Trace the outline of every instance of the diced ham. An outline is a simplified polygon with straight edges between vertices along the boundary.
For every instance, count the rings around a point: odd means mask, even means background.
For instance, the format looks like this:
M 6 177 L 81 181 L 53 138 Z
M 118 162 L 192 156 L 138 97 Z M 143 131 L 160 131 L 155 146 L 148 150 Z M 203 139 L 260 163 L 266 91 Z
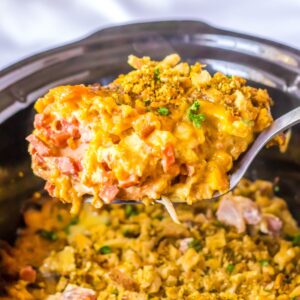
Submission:
M 57 157 L 53 159 L 55 160 L 54 161 L 60 171 L 64 174 L 69 175 L 73 175 L 77 174 L 80 170 L 81 165 L 77 164 L 74 160 L 68 157 Z
M 139 184 L 139 178 L 135 175 L 131 175 L 125 180 L 119 181 L 119 187 L 123 188 L 127 188 Z
M 282 228 L 283 224 L 282 222 L 277 216 L 270 214 L 264 213 L 266 214 L 263 214 L 261 223 L 260 224 L 260 228 L 261 232 L 272 235 L 278 235 L 280 232 Z
M 155 127 L 154 125 L 145 125 L 147 126 L 143 126 L 140 131 L 139 134 L 142 139 L 146 138 L 148 136 L 154 131 Z
M 81 162 L 79 161 L 73 161 L 75 168 L 77 171 L 78 172 L 83 170 L 83 167 Z
M 45 188 L 45 189 L 49 194 L 49 195 L 53 197 L 54 195 L 55 186 L 48 181 L 47 181 L 44 188 Z
M 36 280 L 36 271 L 31 267 L 33 266 L 24 266 L 26 267 L 22 267 L 19 273 L 19 275 L 20 279 L 30 283 L 34 283 Z
M 103 187 L 99 194 L 99 195 L 101 198 L 105 203 L 109 203 L 113 201 L 118 193 L 119 191 L 118 187 L 115 185 L 110 185 Z
M 171 165 L 175 163 L 175 156 L 174 149 L 173 145 L 167 145 L 163 151 L 162 164 L 164 172 L 167 172 L 171 166 Z
M 111 170 L 107 163 L 104 161 L 100 163 L 102 164 L 101 165 L 105 172 L 106 171 L 107 172 Z
M 217 216 L 218 220 L 228 225 L 235 226 L 240 233 L 246 231 L 246 224 L 257 225 L 261 220 L 261 216 L 259 208 L 251 199 L 245 197 L 239 196 L 233 196 L 230 194 L 223 197 L 219 205 L 217 212 Z
M 261 213 L 256 203 L 247 197 L 227 195 L 221 199 L 217 212 L 217 216 L 218 220 L 232 226 L 235 226 L 239 232 L 244 232 L 247 224 L 252 225 L 257 225 L 261 232 L 272 235 L 278 235 L 282 228 L 283 224 L 281 220 L 276 216 L 271 214 L 265 213 Z
M 89 143 L 93 138 L 93 131 L 87 126 L 83 126 L 83 124 L 80 128 L 81 137 L 81 141 L 85 143 Z
M 117 269 L 113 269 L 109 274 L 110 278 L 118 284 L 122 285 L 126 290 L 134 291 L 138 291 L 139 288 L 138 287 L 137 283 L 130 277 L 128 275 Z
M 79 123 L 78 121 L 74 116 L 71 121 L 68 121 L 64 119 L 61 120 L 62 131 L 66 132 L 72 137 L 75 139 L 80 138 L 80 134 L 79 127 L 78 129 Z
M 96 293 L 94 290 L 77 286 L 75 285 L 69 284 L 64 291 L 61 296 L 61 300 L 96 300 Z
M 218 208 L 217 213 L 217 218 L 219 221 L 224 223 L 228 225 L 234 226 L 237 228 L 238 232 L 244 232 L 246 229 L 246 225 L 241 212 L 236 204 L 233 200 L 228 197 L 224 197 L 221 201 Z
M 44 127 L 45 127 L 45 124 L 46 126 L 48 119 L 49 121 L 49 115 L 43 114 L 36 114 L 34 118 L 34 127 L 38 129 L 40 129 Z
M 70 137 L 69 133 L 65 132 L 60 132 L 54 131 L 50 129 L 48 129 L 47 132 L 47 136 L 53 143 L 56 147 L 61 148 L 59 147 L 64 147 L 67 145 L 67 141 Z
M 52 154 L 51 149 L 42 141 L 39 138 L 33 134 L 30 134 L 26 139 L 27 141 L 31 143 L 32 146 L 40 156 L 48 156 Z
M 255 202 L 248 198 L 240 196 L 234 196 L 234 201 L 239 204 L 238 205 L 240 209 L 247 224 L 255 225 L 259 223 L 261 220 L 261 214 L 258 206 Z
M 52 141 L 53 144 L 57 147 L 65 147 L 69 138 L 77 139 L 81 137 L 78 120 L 74 117 L 69 121 L 62 119 L 57 120 L 53 123 L 55 124 L 54 128 L 50 128 L 50 126 L 44 126 L 44 133 L 47 138 Z M 38 125 L 40 124 L 39 120 L 42 117 L 38 117 L 37 124 Z
M 36 164 L 41 166 L 44 165 L 45 161 L 43 157 L 36 152 L 34 153 L 32 153 L 32 161 L 36 163 Z

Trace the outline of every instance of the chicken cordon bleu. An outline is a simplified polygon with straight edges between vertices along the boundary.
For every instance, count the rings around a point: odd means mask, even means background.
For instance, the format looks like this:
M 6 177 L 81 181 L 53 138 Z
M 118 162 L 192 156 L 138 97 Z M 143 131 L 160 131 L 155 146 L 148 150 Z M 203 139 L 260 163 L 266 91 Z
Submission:
M 225 192 L 229 186 L 228 174 L 235 160 L 244 152 L 258 134 L 272 123 L 270 108 L 272 101 L 266 91 L 245 85 L 246 80 L 236 76 L 227 76 L 219 72 L 210 75 L 199 62 L 193 65 L 180 61 L 180 56 L 173 54 L 160 61 L 154 61 L 147 57 L 140 58 L 129 55 L 128 63 L 135 69 L 127 74 L 121 75 L 111 83 L 105 86 L 97 84 L 91 85 L 60 86 L 52 89 L 35 103 L 36 114 L 34 122 L 34 131 L 28 138 L 34 173 L 46 180 L 46 188 L 49 194 L 72 204 L 72 212 L 77 212 L 86 196 L 90 197 L 92 204 L 97 208 L 116 199 L 125 200 L 140 200 L 147 204 L 156 199 L 166 199 L 173 202 L 184 202 L 191 204 L 199 200 L 211 198 L 215 192 Z

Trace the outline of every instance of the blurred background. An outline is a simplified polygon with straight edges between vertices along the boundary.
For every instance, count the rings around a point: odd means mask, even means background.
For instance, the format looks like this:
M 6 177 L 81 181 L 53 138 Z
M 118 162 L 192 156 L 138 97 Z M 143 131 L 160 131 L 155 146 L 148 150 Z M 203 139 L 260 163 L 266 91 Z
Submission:
M 249 1 L 231 0 L 101 0 L 0 0 L 0 69 L 35 53 L 79 39 L 99 29 L 116 24 L 149 20 L 170 19 L 193 19 L 202 20 L 216 26 L 271 39 L 291 46 L 300 49 L 300 0 L 253 0 Z

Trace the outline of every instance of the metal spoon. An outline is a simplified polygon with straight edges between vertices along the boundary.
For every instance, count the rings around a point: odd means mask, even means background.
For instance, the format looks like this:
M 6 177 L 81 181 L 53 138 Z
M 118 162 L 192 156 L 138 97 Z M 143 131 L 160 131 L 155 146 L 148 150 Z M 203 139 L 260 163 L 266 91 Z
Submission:
M 266 129 L 261 133 L 258 136 L 254 142 L 248 150 L 235 162 L 230 174 L 230 183 L 228 191 L 221 193 L 218 192 L 213 195 L 212 199 L 218 198 L 222 195 L 227 193 L 233 189 L 239 182 L 245 174 L 249 167 L 252 162 L 263 147 L 278 134 L 282 132 L 299 123 L 300 123 L 300 106 L 285 114 L 279 118 L 274 121 L 271 126 Z M 141 203 L 140 201 L 128 200 L 120 200 L 116 199 L 111 203 L 120 204 L 136 204 Z M 90 198 L 86 198 L 85 202 L 90 203 Z M 157 203 L 161 203 L 161 200 L 156 200 Z
M 233 189 L 239 182 L 245 174 L 248 169 L 250 165 L 262 148 L 278 134 L 282 132 L 299 123 L 300 123 L 300 106 L 283 115 L 274 121 L 271 126 L 266 129 L 261 133 L 258 136 L 254 142 L 248 150 L 238 159 L 233 168 L 231 172 L 230 179 L 230 184 L 229 191 Z

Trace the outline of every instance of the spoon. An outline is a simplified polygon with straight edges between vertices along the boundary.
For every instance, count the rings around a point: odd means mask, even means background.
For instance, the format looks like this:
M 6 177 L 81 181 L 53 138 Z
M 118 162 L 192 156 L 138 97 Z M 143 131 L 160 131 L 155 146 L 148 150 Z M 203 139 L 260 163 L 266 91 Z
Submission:
M 255 141 L 251 146 L 237 161 L 234 165 L 230 175 L 230 186 L 228 192 L 232 190 L 239 182 L 245 174 L 252 162 L 258 154 L 263 147 L 269 142 L 278 134 L 282 132 L 299 123 L 300 123 L 300 106 L 299 106 L 275 120 L 269 127 L 259 134 Z M 221 194 L 214 196 L 214 197 L 218 197 L 222 195 Z
M 226 192 L 220 193 L 219 192 L 215 193 L 211 199 L 217 198 L 227 193 L 236 187 L 239 182 L 245 174 L 252 162 L 258 154 L 262 148 L 278 134 L 282 132 L 299 123 L 300 123 L 300 106 L 283 115 L 274 121 L 269 127 L 259 134 L 255 141 L 251 146 L 234 164 L 234 166 L 229 175 L 230 178 L 229 183 L 229 188 Z M 114 204 L 136 204 L 141 203 L 141 201 L 127 200 L 121 200 L 117 199 L 112 202 Z M 85 200 L 86 203 L 90 203 L 92 198 L 88 197 Z M 162 204 L 161 200 L 155 200 L 155 202 Z M 183 203 L 181 202 L 173 202 L 176 203 Z

